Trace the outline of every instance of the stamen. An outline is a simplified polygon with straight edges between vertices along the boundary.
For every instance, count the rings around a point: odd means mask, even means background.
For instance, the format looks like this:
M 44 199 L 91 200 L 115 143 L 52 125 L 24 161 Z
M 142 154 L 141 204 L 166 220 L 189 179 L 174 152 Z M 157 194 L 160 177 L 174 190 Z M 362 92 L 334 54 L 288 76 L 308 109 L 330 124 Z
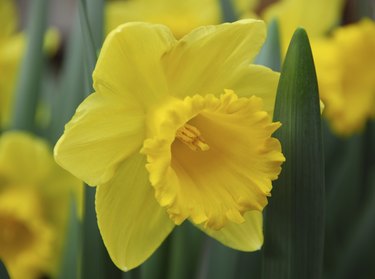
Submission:
M 201 136 L 201 134 L 199 130 L 195 127 L 191 125 L 186 123 L 186 124 L 177 130 L 176 134 L 176 138 L 189 147 L 191 150 L 196 151 L 199 149 L 202 151 L 206 151 L 209 150 L 209 147 Z

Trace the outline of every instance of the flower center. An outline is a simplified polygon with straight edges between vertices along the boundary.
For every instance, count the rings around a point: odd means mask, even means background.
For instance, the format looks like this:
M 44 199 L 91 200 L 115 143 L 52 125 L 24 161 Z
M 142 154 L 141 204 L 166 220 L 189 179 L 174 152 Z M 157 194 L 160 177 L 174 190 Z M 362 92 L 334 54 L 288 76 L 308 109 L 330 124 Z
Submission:
M 50 253 L 50 246 L 52 243 L 52 236 L 50 228 L 43 218 L 41 203 L 39 195 L 34 191 L 24 185 L 8 185 L 10 186 L 0 192 L 0 258 L 9 261 L 13 261 L 20 256 L 22 258 L 26 255 L 37 255 L 38 259 L 44 256 L 43 261 L 49 259 Z
M 186 123 L 176 131 L 176 138 L 178 139 L 192 150 L 195 151 L 205 151 L 209 150 L 209 147 L 201 136 L 201 134 L 199 130 L 195 127 L 187 123 Z
M 0 233 L 0 256 L 7 257 L 11 256 L 11 257 L 16 255 L 23 250 L 27 249 L 33 240 L 32 234 L 27 226 L 23 223 L 15 219 L 10 216 L 6 216 L 0 215 L 0 222 L 1 226 Z

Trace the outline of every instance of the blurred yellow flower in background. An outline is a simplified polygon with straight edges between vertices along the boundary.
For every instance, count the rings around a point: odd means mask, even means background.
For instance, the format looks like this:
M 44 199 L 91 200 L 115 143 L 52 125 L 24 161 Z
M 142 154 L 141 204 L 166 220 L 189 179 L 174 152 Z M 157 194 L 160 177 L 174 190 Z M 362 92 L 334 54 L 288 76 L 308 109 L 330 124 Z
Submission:
M 290 41 L 296 28 L 303 27 L 307 32 L 310 39 L 312 39 L 326 35 L 329 31 L 340 24 L 341 17 L 344 3 L 344 0 L 328 0 L 330 1 L 322 0 L 281 0 L 269 6 L 265 11 L 262 17 L 269 21 L 273 19 L 277 19 L 280 27 L 282 53 L 285 55 Z
M 218 24 L 222 22 L 223 18 L 220 4 L 220 0 L 187 0 L 183 1 L 177 0 L 160 0 L 156 1 L 150 0 L 129 0 L 127 1 L 115 1 L 107 2 L 106 11 L 106 34 L 121 24 L 132 21 L 143 21 L 153 23 L 159 23 L 168 26 L 172 31 L 176 38 L 180 38 L 195 28 L 205 25 Z M 230 0 L 234 10 L 238 17 L 245 14 L 248 16 L 253 15 L 251 12 L 255 7 L 259 0 Z
M 328 119 L 333 129 L 337 134 L 346 135 L 350 135 L 363 129 L 367 119 L 375 116 L 375 22 L 369 19 L 365 19 L 358 23 L 349 25 L 336 29 L 333 33 L 331 37 L 313 42 L 313 49 L 319 85 L 320 96 L 325 104 L 325 115 Z
M 279 141 L 270 136 L 281 125 L 271 121 L 279 74 L 263 66 L 250 64 L 264 42 L 266 31 L 265 24 L 258 20 L 243 20 L 234 23 L 203 27 L 196 29 L 178 41 L 166 26 L 143 23 L 130 23 L 122 25 L 110 33 L 103 46 L 93 75 L 95 92 L 82 103 L 55 147 L 55 159 L 62 166 L 91 185 L 98 185 L 96 195 L 96 208 L 99 228 L 105 244 L 114 263 L 122 270 L 129 270 L 141 264 L 153 253 L 174 227 L 187 219 L 209 235 L 226 245 L 238 250 L 251 251 L 259 249 L 263 243 L 262 222 L 262 212 L 272 187 L 271 181 L 277 178 L 284 160 Z
M 45 142 L 26 133 L 20 132 L 6 132 L 0 138 L 0 258 L 5 264 L 12 278 L 26 279 L 40 278 L 44 275 L 56 275 L 63 246 L 71 196 L 81 197 L 82 183 L 54 163 L 50 149 Z
M 12 278 L 38 278 L 49 273 L 49 263 L 54 253 L 52 249 L 53 243 L 53 235 L 51 226 L 44 220 L 41 202 L 36 191 L 32 189 L 22 189 L 11 187 L 0 191 L 0 259 L 4 261 Z

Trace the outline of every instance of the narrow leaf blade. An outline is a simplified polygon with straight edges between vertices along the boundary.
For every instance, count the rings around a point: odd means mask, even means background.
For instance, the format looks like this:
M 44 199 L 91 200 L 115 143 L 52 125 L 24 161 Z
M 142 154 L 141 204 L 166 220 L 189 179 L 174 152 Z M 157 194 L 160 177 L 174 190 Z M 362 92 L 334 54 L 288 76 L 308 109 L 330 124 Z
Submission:
M 98 44 L 101 44 L 102 40 L 103 33 L 99 32 L 93 33 L 93 26 L 89 23 L 94 22 L 95 27 L 103 25 L 103 21 L 99 22 L 98 21 L 103 19 L 103 17 L 99 17 L 95 21 L 94 19 L 90 20 L 89 14 L 94 16 L 98 13 L 93 11 L 97 9 L 100 11 L 103 11 L 103 0 L 97 0 L 90 2 L 90 5 L 86 5 L 86 0 L 79 0 L 79 16 L 81 25 L 83 40 L 84 51 L 85 57 L 84 55 L 85 62 L 84 64 L 86 73 L 85 74 L 86 85 L 88 92 L 86 92 L 87 96 L 92 90 L 92 73 L 95 67 L 97 56 Z
M 33 131 L 34 127 L 34 121 L 35 115 L 41 83 L 41 79 L 43 64 L 43 42 L 47 21 L 47 11 L 49 1 L 45 0 L 35 0 L 30 2 L 31 7 L 29 11 L 28 18 L 27 43 L 26 52 L 22 61 L 18 83 L 16 88 L 14 105 L 13 107 L 11 124 L 10 128 L 15 129 Z
M 58 278 L 62 279 L 67 278 L 77 278 L 78 274 L 79 256 L 81 254 L 80 245 L 80 230 L 81 228 L 79 219 L 78 221 L 77 205 L 73 194 L 70 199 L 69 219 L 64 248 L 60 270 Z
M 307 35 L 303 29 L 297 29 L 290 44 L 280 77 L 274 114 L 274 121 L 280 121 L 283 125 L 275 134 L 282 144 L 283 152 L 286 158 L 281 175 L 274 185 L 269 204 L 266 210 L 265 227 L 265 243 L 263 251 L 263 279 L 273 278 L 288 279 L 299 278 L 310 279 L 321 278 L 323 258 L 324 230 L 324 173 L 319 96 L 314 64 Z
M 48 135 L 52 144 L 55 144 L 59 138 L 63 133 L 65 124 L 69 121 L 74 114 L 76 109 L 85 96 L 84 86 L 83 57 L 83 47 L 82 32 L 79 23 L 78 13 L 77 13 L 70 37 L 68 42 L 66 59 L 64 62 L 59 86 L 57 94 L 54 95 L 53 109 L 51 113 L 51 122 Z

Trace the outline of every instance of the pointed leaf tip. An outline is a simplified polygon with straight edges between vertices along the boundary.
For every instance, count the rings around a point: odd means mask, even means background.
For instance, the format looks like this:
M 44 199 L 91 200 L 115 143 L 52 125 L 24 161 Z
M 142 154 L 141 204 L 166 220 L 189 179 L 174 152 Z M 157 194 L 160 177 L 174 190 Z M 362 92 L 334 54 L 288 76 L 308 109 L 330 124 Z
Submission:
M 314 279 L 321 278 L 323 258 L 324 228 L 324 165 L 322 147 L 320 108 L 318 88 L 313 58 L 307 34 L 304 29 L 300 28 L 295 31 L 289 47 L 281 73 L 278 87 L 274 113 L 274 121 L 279 121 L 284 125 L 273 135 L 280 140 L 286 160 L 279 178 L 273 184 L 272 196 L 266 209 L 265 224 L 265 241 L 263 251 L 263 279 L 295 279 L 299 278 Z

